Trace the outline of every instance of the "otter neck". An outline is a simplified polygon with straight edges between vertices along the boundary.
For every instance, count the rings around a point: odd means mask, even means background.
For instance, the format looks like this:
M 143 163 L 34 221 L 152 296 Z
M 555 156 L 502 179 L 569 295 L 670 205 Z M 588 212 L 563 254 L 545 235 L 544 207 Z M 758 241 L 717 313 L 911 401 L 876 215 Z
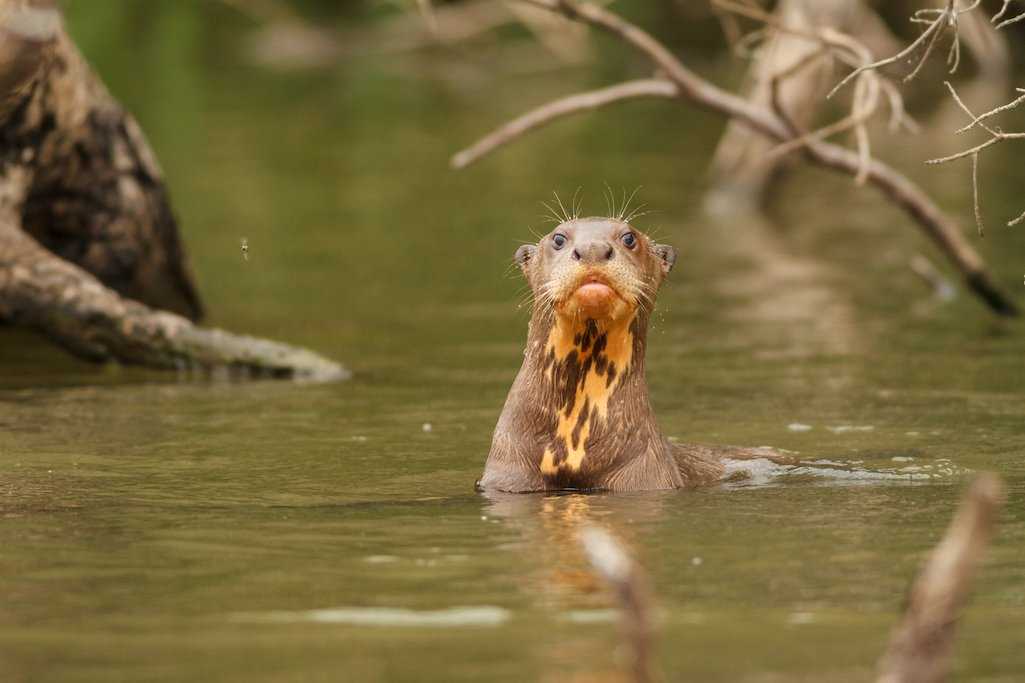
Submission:
M 536 311 L 531 321 L 526 362 L 528 378 L 540 391 L 530 392 L 538 400 L 535 405 L 524 407 L 536 416 L 535 424 L 545 425 L 540 464 L 541 473 L 549 476 L 578 472 L 584 466 L 591 468 L 609 464 L 616 454 L 604 453 L 603 445 L 609 432 L 616 431 L 621 439 L 623 432 L 643 424 L 650 410 L 644 374 L 644 359 L 648 314 L 642 309 L 637 309 L 630 317 L 614 321 L 574 320 L 555 314 L 546 317 Z M 631 411 L 631 416 L 617 414 L 627 410 Z M 616 430 L 609 429 L 610 424 L 616 424 Z

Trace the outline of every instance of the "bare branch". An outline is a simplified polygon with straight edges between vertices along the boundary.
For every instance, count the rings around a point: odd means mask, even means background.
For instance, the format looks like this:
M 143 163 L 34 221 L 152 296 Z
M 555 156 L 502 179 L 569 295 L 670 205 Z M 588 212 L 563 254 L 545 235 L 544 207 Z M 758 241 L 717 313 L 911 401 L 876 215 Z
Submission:
M 978 125 L 984 128 L 993 135 L 997 135 L 994 131 L 982 124 L 982 122 L 1007 111 L 1015 109 L 1025 101 L 1025 95 L 1022 95 L 1011 102 L 991 110 L 977 117 L 972 114 L 972 122 L 964 127 L 956 131 L 957 135 L 963 133 Z M 971 115 L 971 113 L 962 103 L 961 107 Z M 948 86 L 959 101 L 956 94 L 948 82 Z M 1018 89 L 1019 92 L 1025 92 L 1023 89 Z
M 1024 20 L 1025 20 L 1025 12 L 999 23 L 996 27 L 998 29 L 1002 29 L 1013 24 L 1015 24 Z
M 964 9 L 957 9 L 957 0 L 945 0 L 945 7 L 922 9 L 915 12 L 909 21 L 927 26 L 915 41 L 893 56 L 860 66 L 840 81 L 827 96 L 828 99 L 854 79 L 866 72 L 877 70 L 890 65 L 910 59 L 921 50 L 921 54 L 910 73 L 903 78 L 904 82 L 910 82 L 921 72 L 942 36 L 949 30 L 953 36 L 947 59 L 951 74 L 955 73 L 960 66 L 961 58 L 960 33 L 960 17 L 974 11 L 981 5 L 981 0 L 977 0 Z
M 992 135 L 995 136 L 998 134 L 983 123 L 985 117 L 977 117 L 967 106 L 960 97 L 956 90 L 949 81 L 945 81 L 945 85 L 952 96 L 955 102 L 972 120 L 970 124 L 957 130 L 955 134 L 960 134 L 966 132 L 976 125 L 979 125 Z
M 929 556 L 910 589 L 905 613 L 891 635 L 888 649 L 880 661 L 880 673 L 876 683 L 938 683 L 946 679 L 958 613 L 967 600 L 972 578 L 992 535 L 996 516 L 1004 497 L 1004 487 L 996 475 L 985 473 L 978 476 L 970 487 L 943 538 Z
M 943 25 L 939 20 L 935 20 L 918 38 L 902 51 L 892 57 L 884 59 L 859 67 L 839 82 L 827 96 L 827 100 L 852 80 L 865 71 L 878 69 L 900 61 L 910 56 L 929 40 L 930 47 L 926 49 L 930 52 L 934 41 L 930 41 L 935 35 L 943 31 Z
M 989 133 L 990 138 L 984 142 L 961 152 L 944 157 L 928 160 L 927 164 L 941 164 L 969 157 L 972 163 L 972 177 L 973 201 L 976 221 L 980 236 L 984 233 L 983 222 L 981 216 L 978 174 L 979 156 L 981 152 L 1005 140 L 1025 139 L 1025 133 L 1006 133 L 998 128 L 988 126 L 985 121 L 999 114 L 1016 108 L 1025 101 L 1024 95 L 1005 105 L 1000 106 L 977 117 L 964 102 L 950 83 L 946 82 L 947 87 L 956 103 L 971 119 L 971 123 L 956 132 L 962 133 L 977 125 Z M 1016 225 L 1023 219 L 1019 218 L 1008 223 L 1009 227 Z M 1021 88 L 1017 91 L 1023 92 Z
M 934 165 L 946 163 L 975 155 L 991 146 L 1000 142 L 1002 138 L 998 136 L 990 139 L 985 142 L 963 151 L 949 156 L 927 160 L 925 164 Z
M 1003 4 L 1001 10 L 992 18 L 992 22 L 995 24 L 999 22 L 1006 14 L 1010 7 L 1010 5 L 1013 0 L 1003 0 Z
M 973 201 L 974 211 L 978 233 L 980 237 L 984 235 L 984 224 L 982 219 L 979 192 L 978 174 L 979 156 L 978 151 L 972 155 L 972 171 Z
M 521 116 L 489 134 L 470 147 L 453 156 L 450 163 L 453 168 L 459 169 L 464 168 L 499 147 L 506 144 L 527 133 L 568 115 L 597 109 L 623 100 L 651 97 L 673 98 L 677 96 L 678 88 L 672 83 L 663 79 L 647 79 L 628 82 L 602 89 L 574 95 L 547 104 Z

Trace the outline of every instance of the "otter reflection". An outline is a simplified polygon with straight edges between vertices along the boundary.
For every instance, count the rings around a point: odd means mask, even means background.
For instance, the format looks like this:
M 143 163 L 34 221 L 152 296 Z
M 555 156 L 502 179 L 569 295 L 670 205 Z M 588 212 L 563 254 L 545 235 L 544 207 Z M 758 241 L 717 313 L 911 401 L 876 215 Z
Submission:
M 525 592 L 537 597 L 549 606 L 563 596 L 575 595 L 573 603 L 579 606 L 579 596 L 598 592 L 600 584 L 593 576 L 579 543 L 578 534 L 585 525 L 598 525 L 608 530 L 633 548 L 641 548 L 643 540 L 663 518 L 667 492 L 623 494 L 591 494 L 577 493 L 524 495 L 492 491 L 484 491 L 485 502 L 482 513 L 499 520 L 519 533 L 520 539 L 511 550 L 528 549 L 537 566 L 524 580 Z M 601 597 L 596 604 L 607 607 L 608 601 Z
M 604 582 L 594 574 L 582 548 L 579 537 L 581 530 L 589 526 L 601 526 L 623 541 L 641 564 L 646 564 L 643 549 L 648 536 L 654 534 L 663 521 L 668 496 L 677 495 L 670 491 L 606 494 L 595 493 L 523 494 L 485 491 L 481 514 L 500 520 L 503 525 L 517 532 L 518 539 L 504 546 L 501 551 L 526 560 L 529 568 L 518 578 L 522 601 L 564 624 L 543 647 L 538 657 L 557 673 L 542 681 L 590 681 L 621 680 L 620 665 L 610 656 L 620 639 L 611 629 L 603 636 L 601 628 L 573 626 L 583 624 L 611 624 L 618 621 L 618 601 Z M 609 647 L 594 649 L 605 637 Z M 596 652 L 607 653 L 610 657 L 595 656 Z

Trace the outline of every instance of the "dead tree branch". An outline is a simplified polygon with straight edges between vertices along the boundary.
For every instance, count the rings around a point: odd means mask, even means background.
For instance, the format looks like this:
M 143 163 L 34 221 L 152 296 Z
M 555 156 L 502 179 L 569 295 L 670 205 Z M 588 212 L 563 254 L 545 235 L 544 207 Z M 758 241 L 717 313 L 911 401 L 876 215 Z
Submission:
M 806 157 L 815 164 L 856 177 L 861 174 L 911 217 L 960 272 L 968 287 L 1000 315 L 1017 315 L 1017 306 L 996 286 L 979 254 L 964 240 L 956 223 L 942 212 L 926 194 L 910 180 L 884 163 L 873 159 L 866 163 L 862 155 L 835 144 L 813 140 L 802 148 Z M 779 113 L 727 91 L 705 80 L 686 67 L 660 42 L 642 29 L 608 10 L 593 4 L 564 0 L 520 0 L 534 6 L 543 7 L 604 31 L 628 45 L 649 59 L 660 75 L 677 87 L 677 100 L 685 102 L 738 121 L 776 142 L 787 142 L 795 137 L 795 133 Z
M 910 589 L 904 614 L 892 633 L 887 651 L 880 661 L 878 683 L 938 683 L 945 680 L 949 671 L 957 618 L 968 597 L 972 578 L 992 536 L 996 515 L 1003 501 L 1003 485 L 995 474 L 981 474 L 972 483 L 944 537 L 929 556 Z
M 452 158 L 451 165 L 457 169 L 464 168 L 497 148 L 508 143 L 529 132 L 563 117 L 576 113 L 598 109 L 620 101 L 651 97 L 672 98 L 677 96 L 679 90 L 672 82 L 658 78 L 632 81 L 602 89 L 570 96 L 553 102 L 527 113 L 508 123 Z

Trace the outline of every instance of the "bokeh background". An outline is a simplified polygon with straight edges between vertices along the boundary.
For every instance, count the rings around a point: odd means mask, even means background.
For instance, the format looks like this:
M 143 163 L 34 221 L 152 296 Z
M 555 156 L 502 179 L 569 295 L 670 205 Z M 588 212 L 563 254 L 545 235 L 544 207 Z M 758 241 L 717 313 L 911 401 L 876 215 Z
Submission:
M 849 179 L 798 166 L 776 188 L 764 213 L 722 219 L 705 213 L 708 164 L 725 123 L 714 115 L 663 102 L 635 102 L 557 123 L 462 171 L 449 170 L 449 156 L 508 118 L 560 95 L 647 74 L 648 64 L 607 38 L 582 35 L 553 50 L 497 2 L 439 4 L 471 23 L 466 37 L 438 43 L 412 5 L 395 2 L 72 0 L 65 5 L 70 33 L 114 94 L 136 115 L 162 162 L 211 325 L 305 345 L 349 365 L 356 377 L 345 384 L 226 383 L 82 363 L 21 330 L 0 329 L 0 664 L 9 680 L 617 680 L 620 662 L 611 597 L 592 579 L 574 544 L 582 521 L 600 521 L 628 540 L 651 572 L 662 612 L 658 661 L 670 680 L 865 680 L 870 676 L 915 567 L 942 531 L 972 470 L 996 469 L 1010 485 L 1009 504 L 962 629 L 955 670 L 963 680 L 1016 681 L 1023 668 L 1025 421 L 1022 323 L 995 318 L 968 294 L 940 297 L 908 265 L 919 254 L 956 279 L 907 217 Z M 746 485 L 688 494 L 488 499 L 472 493 L 499 409 L 520 360 L 528 313 L 511 257 L 517 246 L 550 229 L 539 201 L 580 191 L 587 214 L 604 212 L 606 187 L 633 192 L 653 210 L 638 225 L 677 247 L 681 258 L 661 297 L 648 354 L 651 395 L 665 432 L 692 441 L 769 444 L 799 451 L 820 464 L 796 472 L 763 471 Z M 1013 298 L 1025 302 L 1025 232 L 1002 224 L 1025 209 L 1020 145 L 1005 144 L 985 154 L 980 175 L 989 233 L 973 235 L 968 163 L 934 168 L 922 160 L 961 149 L 938 63 L 905 90 L 924 133 L 878 138 L 877 153 L 919 181 L 961 224 Z M 718 83 L 740 85 L 747 65 L 732 58 L 704 2 L 620 0 L 613 7 L 663 38 L 690 66 Z M 908 2 L 876 3 L 894 31 L 909 37 Z M 1016 62 L 1008 83 L 1023 83 L 1021 31 L 1008 34 Z M 998 84 L 977 107 L 1010 99 L 1013 91 Z M 1004 127 L 1025 130 L 1025 113 L 1015 112 Z M 968 61 L 958 83 L 978 80 Z

